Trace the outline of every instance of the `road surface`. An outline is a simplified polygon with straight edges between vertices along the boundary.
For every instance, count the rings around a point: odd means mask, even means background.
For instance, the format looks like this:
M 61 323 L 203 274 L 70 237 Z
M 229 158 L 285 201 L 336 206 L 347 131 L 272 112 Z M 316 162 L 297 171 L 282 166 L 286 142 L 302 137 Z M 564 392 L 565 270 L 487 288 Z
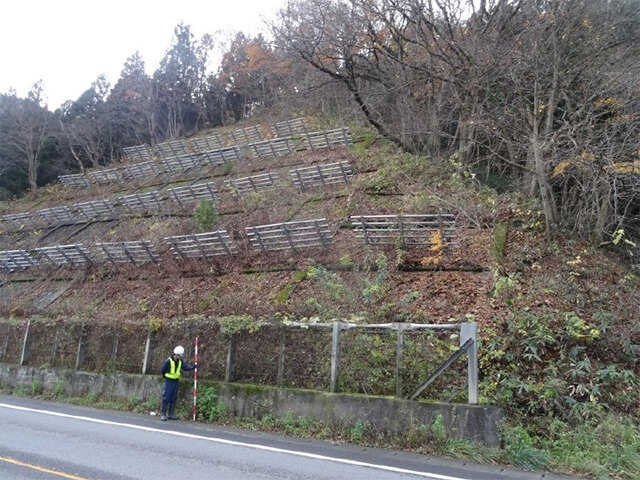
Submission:
M 192 480 L 339 480 L 388 480 L 411 479 L 446 480 L 508 480 L 559 479 L 564 477 L 520 472 L 513 470 L 444 460 L 420 455 L 269 434 L 180 421 L 163 422 L 157 417 L 102 410 L 17 397 L 0 395 L 0 480 L 58 480 L 63 478 L 77 480 L 158 480 L 184 478 Z

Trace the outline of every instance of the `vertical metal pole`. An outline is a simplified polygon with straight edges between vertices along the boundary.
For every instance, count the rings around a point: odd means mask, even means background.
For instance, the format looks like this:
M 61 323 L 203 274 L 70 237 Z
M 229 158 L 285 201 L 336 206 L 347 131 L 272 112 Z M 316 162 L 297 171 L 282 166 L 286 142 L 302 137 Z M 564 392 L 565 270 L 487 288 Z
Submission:
M 49 363 L 51 367 L 55 367 L 55 360 L 57 353 L 58 344 L 59 340 L 60 328 L 58 327 L 55 332 L 54 338 L 52 344 L 52 346 Z
M 396 363 L 396 398 L 403 398 L 402 372 L 403 366 L 403 359 L 404 337 L 404 324 L 397 324 L 397 340 Z
M 6 334 L 3 341 L 2 346 L 0 349 L 0 361 L 4 361 L 6 357 L 6 352 L 7 352 L 9 336 L 11 329 L 10 325 L 6 323 Z
M 150 368 L 151 360 L 153 345 L 153 332 L 148 332 L 147 339 L 146 339 L 144 355 L 142 370 L 142 374 L 147 374 Z
M 321 181 L 322 186 L 325 186 L 325 181 L 323 177 L 323 172 L 320 166 L 321 165 L 316 165 L 316 171 L 319 177 L 320 183 Z
M 299 182 L 299 186 L 301 190 L 306 190 L 305 185 L 301 176 L 299 169 L 294 169 L 296 170 L 292 170 L 295 172 Z
M 332 343 L 331 366 L 330 392 L 334 394 L 337 390 L 339 378 L 340 349 L 340 342 L 341 322 L 333 322 Z
M 349 184 L 349 179 L 347 173 L 345 169 L 345 162 L 339 162 L 338 165 L 345 183 L 345 184 Z
M 116 369 L 117 360 L 119 343 L 119 337 L 117 332 L 113 332 L 112 343 L 112 353 L 111 357 L 112 367 L 112 371 L 115 371 Z
M 80 339 L 79 337 L 78 346 L 76 360 L 75 369 L 78 370 L 81 368 L 84 362 L 86 349 L 86 338 L 85 325 L 84 320 L 81 327 Z
M 196 421 L 197 413 L 197 388 L 198 370 L 197 366 L 198 360 L 198 338 L 196 335 L 195 339 L 194 362 L 196 364 L 196 368 L 194 370 L 194 375 L 193 398 L 193 421 Z
M 279 351 L 278 360 L 277 383 L 278 387 L 283 385 L 284 370 L 285 356 L 285 349 L 286 331 L 284 327 L 280 327 L 279 332 Z
M 23 344 L 20 361 L 20 365 L 25 365 L 28 360 L 30 351 L 30 346 L 31 342 L 30 333 L 31 320 L 28 320 L 26 327 L 24 336 L 23 340 Z
M 229 340 L 227 354 L 227 358 L 225 376 L 225 382 L 232 382 L 235 380 L 236 356 L 236 338 L 233 334 Z
M 468 360 L 468 403 L 475 405 L 478 403 L 478 367 L 477 344 L 477 323 L 474 322 L 470 323 L 465 323 L 461 324 L 460 339 L 460 345 L 463 345 L 470 337 L 473 341 L 473 343 L 467 352 Z

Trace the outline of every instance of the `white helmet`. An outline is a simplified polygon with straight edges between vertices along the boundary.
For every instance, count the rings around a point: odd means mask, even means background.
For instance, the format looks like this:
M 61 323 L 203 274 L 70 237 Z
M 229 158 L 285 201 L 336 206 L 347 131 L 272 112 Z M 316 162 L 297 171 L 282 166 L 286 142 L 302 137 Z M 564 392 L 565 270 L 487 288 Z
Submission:
M 184 347 L 182 346 L 176 346 L 174 349 L 173 353 L 176 355 L 183 356 L 184 354 Z

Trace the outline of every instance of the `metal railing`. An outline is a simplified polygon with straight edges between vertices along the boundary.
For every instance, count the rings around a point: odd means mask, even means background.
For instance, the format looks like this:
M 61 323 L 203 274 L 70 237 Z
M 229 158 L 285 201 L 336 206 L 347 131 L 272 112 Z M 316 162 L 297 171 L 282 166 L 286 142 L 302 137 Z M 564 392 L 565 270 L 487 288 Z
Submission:
M 326 336 L 321 343 L 330 341 L 331 347 L 329 392 L 335 393 L 339 391 L 341 372 L 352 367 L 344 361 L 349 352 L 342 352 L 342 334 L 347 331 L 361 332 L 385 330 L 395 332 L 395 397 L 415 400 L 421 395 L 449 368 L 463 355 L 467 355 L 467 403 L 478 404 L 478 329 L 476 323 L 440 324 L 393 323 L 377 324 L 337 322 L 327 323 L 290 322 L 286 323 L 264 323 L 259 325 L 277 329 L 277 359 L 277 376 L 273 379 L 278 386 L 284 385 L 285 370 L 296 368 L 296 357 L 304 347 L 295 339 L 287 343 L 287 332 L 323 329 L 331 333 L 330 340 Z M 450 345 L 446 348 L 452 353 L 435 368 L 428 371 L 411 371 L 411 383 L 403 375 L 406 359 L 405 338 L 410 332 L 426 331 L 457 332 L 458 348 Z M 216 344 L 216 361 L 212 358 L 206 363 L 212 367 L 219 363 L 224 363 L 224 378 L 228 383 L 238 380 L 237 367 L 248 359 L 239 356 L 241 334 L 223 335 L 219 329 L 213 336 L 205 334 L 206 329 L 211 329 L 212 322 L 191 326 L 186 338 L 196 335 L 209 344 Z M 46 335 L 29 320 L 18 329 L 18 333 L 24 328 L 19 356 L 14 352 L 13 358 L 21 365 L 28 365 L 31 357 L 48 358 L 48 364 L 53 365 L 61 347 L 60 327 L 45 334 L 53 341 L 51 346 L 36 337 Z M 147 331 L 146 340 L 143 336 L 144 328 L 143 324 L 133 337 L 127 330 L 127 339 L 138 346 L 134 349 L 142 356 L 140 365 L 142 374 L 149 374 L 159 359 L 156 351 L 162 342 L 156 333 Z M 90 346 L 99 341 L 89 335 L 83 321 L 82 327 L 74 330 L 73 338 L 68 338 L 75 351 L 75 369 L 83 369 Z M 260 358 L 260 363 L 273 352 L 276 344 L 265 344 L 263 336 L 254 338 L 253 348 L 243 351 L 241 355 Z M 6 361 L 8 341 L 11 332 L 9 324 L 4 324 L 7 329 L 0 329 L 0 335 L 5 332 L 4 338 L 0 337 L 0 361 Z M 123 337 L 113 336 L 113 345 L 105 347 L 112 353 L 112 359 L 106 359 L 115 365 L 118 350 L 123 348 Z M 322 347 L 322 354 L 314 362 L 324 362 L 329 352 L 327 348 Z M 431 361 L 433 352 L 423 352 L 424 360 Z M 258 334 L 259 329 L 254 332 L 241 333 L 250 337 Z M 41 350 L 40 355 L 32 349 L 33 345 L 38 345 Z M 415 387 L 416 377 L 426 378 Z M 421 342 L 422 347 L 430 345 L 430 340 Z M 13 342 L 18 342 L 14 326 Z M 180 333 L 172 328 L 171 337 Z M 131 363 L 131 357 L 127 355 L 127 362 Z M 223 371 L 218 371 L 217 376 L 221 376 Z M 102 341 L 105 333 L 100 333 Z M 450 334 L 447 338 L 456 338 Z

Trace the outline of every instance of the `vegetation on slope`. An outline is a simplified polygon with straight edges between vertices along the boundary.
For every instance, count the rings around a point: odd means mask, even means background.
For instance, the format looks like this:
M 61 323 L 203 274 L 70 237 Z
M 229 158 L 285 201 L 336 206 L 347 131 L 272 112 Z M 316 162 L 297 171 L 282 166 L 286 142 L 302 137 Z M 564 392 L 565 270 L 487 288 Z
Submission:
M 318 125 L 350 121 L 362 141 L 350 151 L 331 151 L 332 159 L 347 159 L 357 166 L 354 186 L 339 191 L 256 195 L 239 202 L 223 200 L 214 207 L 202 204 L 193 220 L 189 210 L 168 218 L 138 218 L 107 229 L 87 229 L 82 241 L 152 239 L 224 225 L 238 233 L 248 225 L 323 216 L 339 226 L 334 250 L 302 256 L 258 256 L 244 250 L 238 261 L 183 265 L 166 258 L 165 266 L 116 271 L 98 266 L 43 312 L 34 301 L 51 289 L 51 279 L 31 284 L 10 283 L 2 287 L 2 314 L 18 320 L 43 315 L 48 322 L 92 319 L 102 326 L 128 323 L 129 332 L 151 328 L 160 332 L 174 320 L 189 329 L 189 320 L 281 318 L 345 318 L 363 321 L 447 322 L 473 319 L 481 324 L 481 401 L 504 406 L 509 416 L 504 447 L 513 463 L 530 468 L 561 468 L 605 477 L 638 478 L 639 349 L 640 282 L 637 271 L 640 202 L 637 165 L 640 146 L 638 108 L 640 5 L 637 0 L 486 1 L 468 15 L 467 2 L 300 0 L 292 2 L 273 24 L 274 42 L 238 36 L 230 46 L 219 72 L 207 78 L 203 69 L 208 44 L 195 41 L 183 25 L 154 76 L 145 75 L 142 59 L 132 56 L 113 90 L 99 80 L 81 97 L 54 114 L 42 108 L 37 84 L 28 99 L 0 96 L 0 193 L 5 198 L 31 188 L 32 196 L 2 207 L 11 212 L 81 201 L 80 195 L 50 185 L 37 194 L 32 192 L 60 173 L 108 164 L 119 157 L 120 148 L 144 141 L 152 144 L 209 126 L 221 126 L 261 114 L 265 122 L 303 112 L 324 114 Z M 436 211 L 454 212 L 461 230 L 458 250 L 408 250 L 398 246 L 379 251 L 363 248 L 350 237 L 346 218 L 357 213 L 419 213 Z M 377 393 L 390 392 L 386 343 L 372 334 L 354 344 L 349 389 Z M 259 165 L 243 165 L 212 172 L 215 179 L 261 170 Z M 1 237 L 5 249 L 18 238 L 24 248 L 39 246 L 39 234 Z M 290 162 L 319 163 L 324 157 L 320 154 L 280 160 L 272 166 L 286 172 Z M 36 129 L 42 141 L 17 154 L 16 146 Z M 93 197 L 117 195 L 118 186 L 92 190 Z M 458 388 L 441 388 L 442 398 L 463 399 Z M 176 65 L 191 64 L 194 75 L 184 78 Z M 168 87 L 179 84 L 185 88 L 178 97 L 167 96 Z M 361 127 L 363 119 L 390 143 Z
M 605 476 L 611 474 L 630 479 L 637 475 L 638 427 L 634 418 L 638 411 L 638 346 L 640 337 L 635 319 L 640 302 L 638 277 L 613 245 L 599 247 L 561 235 L 547 243 L 538 205 L 509 193 L 500 194 L 443 159 L 424 169 L 424 158 L 401 153 L 379 142 L 367 148 L 353 147 L 359 173 L 353 191 L 346 197 L 330 195 L 308 204 L 306 213 L 335 212 L 336 220 L 361 208 L 367 211 L 429 211 L 446 209 L 457 213 L 461 228 L 460 246 L 434 259 L 431 251 L 396 248 L 365 252 L 347 237 L 334 252 L 293 257 L 245 258 L 246 267 L 286 265 L 291 271 L 243 274 L 230 264 L 178 265 L 119 271 L 106 267 L 93 270 L 88 281 L 75 287 L 42 312 L 29 306 L 42 292 L 27 287 L 5 303 L 4 315 L 16 318 L 43 315 L 52 322 L 89 319 L 98 327 L 131 322 L 130 334 L 151 327 L 167 339 L 166 350 L 183 324 L 233 315 L 245 315 L 250 323 L 266 316 L 295 319 L 316 317 L 325 320 L 340 318 L 370 322 L 400 321 L 424 322 L 472 319 L 480 323 L 481 402 L 503 406 L 508 414 L 503 455 L 484 453 L 487 459 L 503 458 L 525 468 L 557 468 Z M 374 333 L 351 340 L 345 363 L 343 390 L 392 395 L 393 381 L 388 370 L 394 352 Z M 464 400 L 464 388 L 454 374 L 438 385 L 430 397 Z M 277 196 L 265 204 L 274 218 L 285 214 L 299 200 Z M 124 232 L 147 235 L 162 226 L 163 219 L 151 219 L 152 224 L 123 224 Z M 407 371 L 422 371 L 421 361 L 430 361 L 424 353 L 408 355 Z M 237 223 L 247 212 L 229 218 L 221 208 L 219 221 Z M 364 435 L 363 441 L 378 444 L 385 441 Z M 406 272 L 407 267 L 429 267 L 428 271 Z M 471 264 L 481 268 L 476 272 L 463 269 Z M 255 342 L 244 347 L 258 353 Z M 258 355 L 251 364 L 269 360 Z M 456 444 L 463 456 L 469 449 Z M 420 378 L 407 378 L 408 387 Z M 323 379 L 323 367 L 315 374 Z M 266 420 L 270 430 L 278 426 Z M 198 228 L 187 223 L 183 228 Z

